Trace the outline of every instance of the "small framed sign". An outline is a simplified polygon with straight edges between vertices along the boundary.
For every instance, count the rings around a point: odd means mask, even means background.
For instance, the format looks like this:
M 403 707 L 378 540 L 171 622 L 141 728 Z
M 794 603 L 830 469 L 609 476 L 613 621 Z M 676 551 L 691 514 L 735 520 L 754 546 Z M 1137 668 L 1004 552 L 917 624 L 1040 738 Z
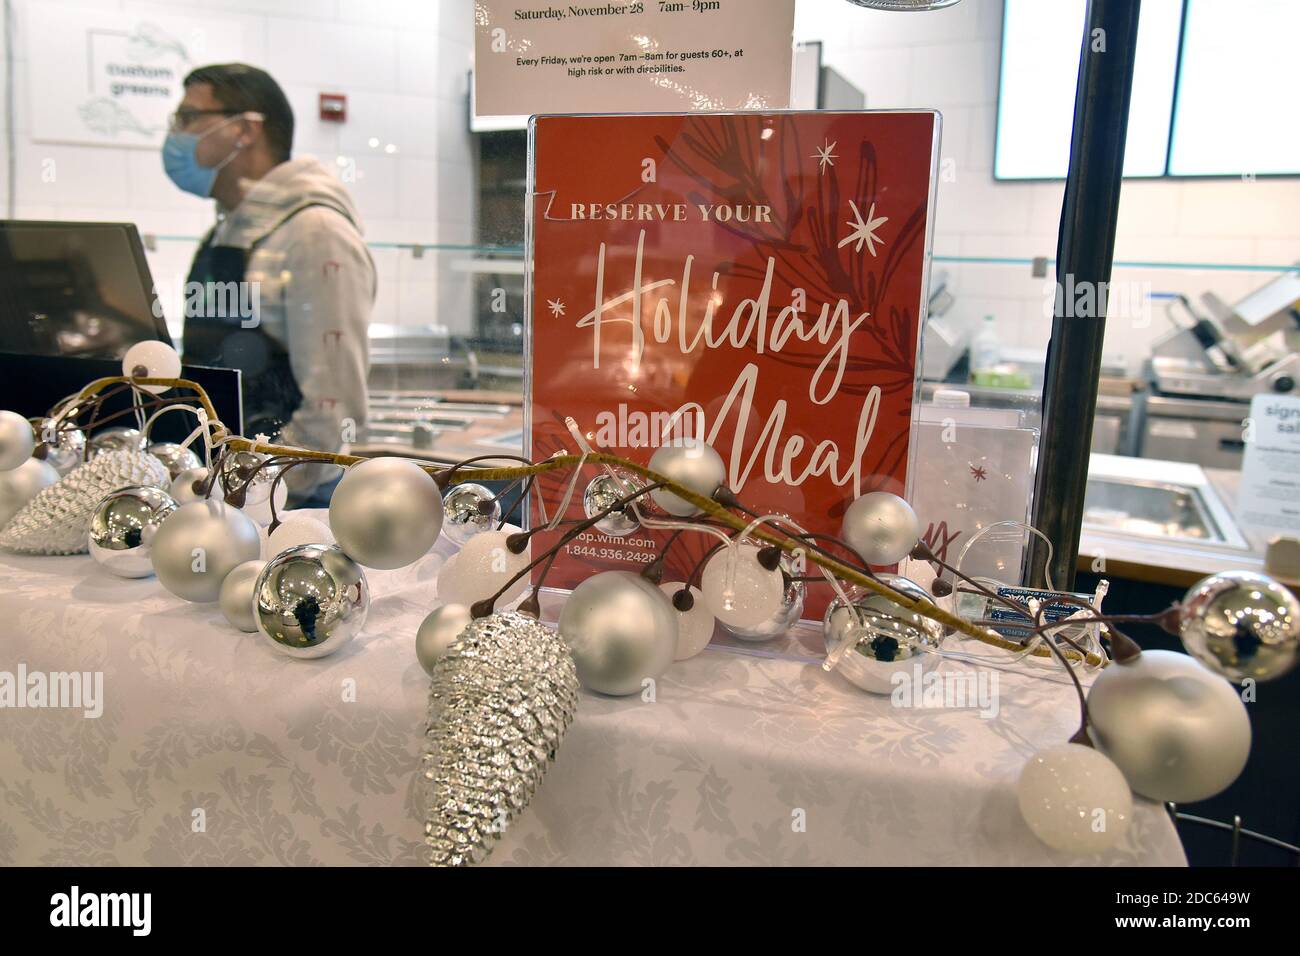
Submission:
M 810 532 L 838 534 L 844 509 L 856 496 L 878 489 L 907 494 L 932 227 L 940 117 L 933 111 L 541 116 L 530 122 L 527 454 L 536 459 L 577 448 L 564 420 L 572 418 L 591 445 L 645 463 L 657 447 L 683 437 L 701 437 L 722 455 L 730 487 L 755 511 L 784 514 Z M 661 552 L 667 533 L 642 528 L 621 537 L 587 532 L 558 555 L 546 583 L 568 589 L 596 571 L 638 568 Z M 670 553 L 664 580 L 683 580 L 714 538 L 684 534 Z M 535 486 L 548 516 L 564 499 L 567 477 L 546 475 Z M 565 517 L 581 518 L 583 485 L 602 472 L 595 465 L 585 468 Z M 831 589 L 813 584 L 805 605 L 807 617 L 820 617 Z M 550 547 L 558 533 L 542 532 L 533 547 Z

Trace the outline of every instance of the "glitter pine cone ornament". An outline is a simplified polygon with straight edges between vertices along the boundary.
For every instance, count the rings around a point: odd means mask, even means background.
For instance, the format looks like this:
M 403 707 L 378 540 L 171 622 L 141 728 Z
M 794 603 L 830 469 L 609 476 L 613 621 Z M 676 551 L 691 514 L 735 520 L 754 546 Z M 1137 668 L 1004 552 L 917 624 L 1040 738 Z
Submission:
M 474 865 L 485 860 L 506 826 L 527 808 L 575 713 L 579 686 L 573 657 L 557 632 L 525 614 L 509 610 L 472 621 L 433 668 L 424 773 L 430 787 L 425 841 L 431 849 L 430 862 L 436 866 Z
M 35 554 L 75 554 L 87 552 L 90 521 L 96 505 L 108 494 L 129 486 L 140 486 L 167 489 L 170 477 L 165 466 L 156 458 L 143 452 L 114 450 L 102 452 L 35 496 L 0 530 L 0 549 Z

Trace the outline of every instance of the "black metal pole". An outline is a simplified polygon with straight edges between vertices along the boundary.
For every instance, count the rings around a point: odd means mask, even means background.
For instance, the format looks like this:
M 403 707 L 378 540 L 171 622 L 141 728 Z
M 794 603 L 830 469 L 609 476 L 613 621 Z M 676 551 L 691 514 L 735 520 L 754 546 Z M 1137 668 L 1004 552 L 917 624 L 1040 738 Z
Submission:
M 1073 588 L 1105 331 L 1105 296 L 1098 294 L 1110 284 L 1141 0 L 1089 0 L 1081 52 L 1070 155 L 1058 240 L 1054 313 L 1043 387 L 1043 425 L 1035 484 L 1033 524 L 1053 542 L 1052 578 L 1056 588 Z M 1030 583 L 1041 587 L 1045 584 L 1046 548 L 1035 538 L 1030 547 L 1028 566 Z

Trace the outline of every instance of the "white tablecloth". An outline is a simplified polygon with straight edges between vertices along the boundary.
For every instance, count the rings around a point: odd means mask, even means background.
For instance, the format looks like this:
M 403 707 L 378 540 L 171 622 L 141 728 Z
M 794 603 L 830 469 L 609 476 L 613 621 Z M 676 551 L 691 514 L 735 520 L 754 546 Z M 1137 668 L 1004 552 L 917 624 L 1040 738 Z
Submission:
M 436 599 L 436 572 L 451 548 L 443 540 L 431 555 L 403 571 L 370 573 L 373 603 L 363 636 L 335 656 L 305 663 L 278 655 L 258 637 L 231 630 L 215 606 L 187 605 L 153 581 L 114 579 L 87 557 L 0 557 L 0 671 L 103 673 L 103 715 L 95 720 L 69 709 L 0 709 L 0 864 L 413 864 L 423 862 L 420 757 L 428 681 L 414 658 L 414 630 Z M 1122 848 L 1098 858 L 1076 861 L 1047 850 L 1021 822 L 1013 793 L 1016 776 L 1030 752 L 1068 738 L 1078 717 L 1070 687 L 1001 671 L 1000 713 L 986 720 L 972 710 L 902 710 L 790 656 L 764 657 L 713 648 L 670 669 L 658 683 L 654 702 L 583 694 L 578 716 L 531 809 L 505 833 L 490 862 L 498 864 L 952 864 L 1027 865 L 1061 862 L 1180 865 L 1186 862 L 1172 826 L 1159 806 L 1140 799 Z

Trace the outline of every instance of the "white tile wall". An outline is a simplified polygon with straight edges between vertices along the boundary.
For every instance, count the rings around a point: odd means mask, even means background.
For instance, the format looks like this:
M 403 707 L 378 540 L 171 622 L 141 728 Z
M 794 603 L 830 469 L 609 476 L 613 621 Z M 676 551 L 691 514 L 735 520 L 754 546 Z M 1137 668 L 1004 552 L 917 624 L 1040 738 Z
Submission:
M 841 0 L 798 0 L 795 25 L 796 41 L 824 41 L 823 60 L 866 92 L 868 108 L 938 108 L 944 115 L 942 156 L 955 162 L 956 180 L 941 183 L 937 201 L 935 252 L 940 255 L 1026 257 L 1054 255 L 1063 193 L 1062 183 L 999 183 L 992 178 L 1002 0 L 965 0 L 944 10 L 914 15 L 859 9 Z M 1116 247 L 1117 259 L 1153 262 L 1287 264 L 1300 260 L 1300 179 L 1267 180 L 1127 181 L 1123 189 Z M 1011 346 L 1043 347 L 1051 326 L 1041 316 L 1044 280 L 1031 278 L 1028 266 L 940 265 L 951 272 L 959 310 L 974 319 L 990 311 L 999 316 L 999 332 Z M 1180 270 L 1117 267 L 1113 281 L 1151 284 L 1152 291 L 1180 292 L 1195 298 L 1209 289 L 1232 301 L 1268 279 L 1267 275 L 1192 269 Z M 1167 329 L 1157 306 L 1153 320 L 1144 328 L 1126 320 L 1111 320 L 1106 351 L 1136 368 L 1152 340 Z M 1068 116 L 1061 129 L 1068 136 Z
M 242 26 L 246 61 L 268 70 L 283 86 L 296 115 L 295 154 L 315 155 L 344 179 L 356 200 L 370 242 L 468 243 L 473 213 L 472 144 L 466 121 L 467 76 L 472 55 L 472 0 L 169 0 L 165 5 L 131 0 L 14 0 L 14 46 L 16 162 L 15 215 L 27 218 L 120 220 L 137 222 L 142 232 L 159 237 L 149 262 L 160 287 L 182 283 L 197 238 L 212 224 L 212 204 L 179 192 L 165 177 L 156 151 L 45 144 L 30 141 L 28 115 L 40 102 L 27 87 L 27 57 L 73 55 L 76 51 L 59 51 L 59 37 L 30 38 L 26 30 L 27 2 L 56 3 L 126 12 L 149 10 L 232 20 Z M 373 320 L 439 322 L 461 333 L 469 329 L 465 275 L 438 266 L 447 254 L 427 253 L 412 276 L 402 270 L 412 264 L 411 251 L 373 248 L 380 285 Z M 323 91 L 348 95 L 348 119 L 343 125 L 319 121 L 317 97 Z M 0 175 L 0 201 L 7 201 L 7 179 Z

